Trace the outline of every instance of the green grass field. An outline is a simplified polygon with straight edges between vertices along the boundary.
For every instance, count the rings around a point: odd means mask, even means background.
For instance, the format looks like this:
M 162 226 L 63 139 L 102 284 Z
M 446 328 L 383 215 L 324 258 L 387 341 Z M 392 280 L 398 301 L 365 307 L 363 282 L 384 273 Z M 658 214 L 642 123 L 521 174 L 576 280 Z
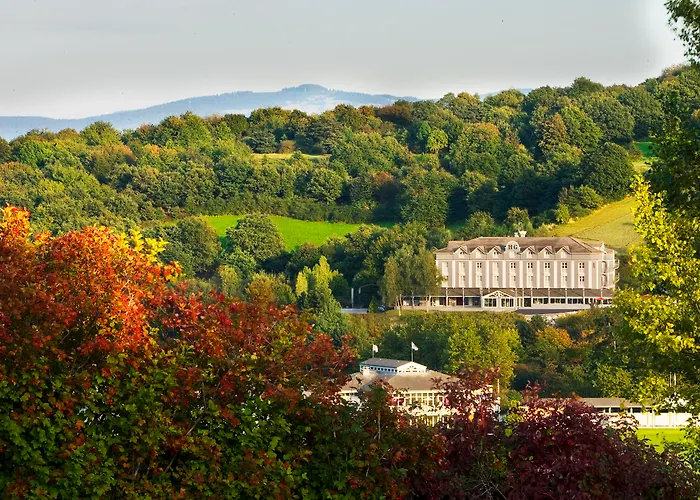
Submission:
M 316 245 L 322 244 L 332 236 L 341 236 L 355 231 L 362 225 L 358 224 L 306 221 L 278 216 L 270 216 L 270 218 L 278 227 L 284 239 L 287 251 L 294 249 L 305 243 L 310 243 Z M 208 216 L 204 217 L 216 230 L 219 236 L 223 237 L 228 227 L 235 226 L 238 220 L 245 216 L 243 215 L 222 215 L 220 216 Z
M 646 141 L 644 142 L 637 142 L 635 143 L 637 147 L 645 158 L 652 157 L 654 153 L 653 152 L 652 150 L 653 144 L 651 141 Z
M 554 227 L 548 235 L 555 236 L 571 236 L 583 239 L 600 240 L 610 247 L 623 252 L 632 244 L 639 244 L 642 238 L 634 231 L 632 211 L 636 201 L 632 198 L 627 198 L 618 202 L 612 203 L 588 215 L 570 223 Z
M 651 162 L 652 158 L 642 158 L 644 159 L 637 160 L 632 162 L 634 170 L 638 173 L 642 174 L 649 170 L 651 166 Z
M 647 429 L 637 429 L 637 436 L 641 439 L 647 438 L 653 446 L 660 450 L 663 449 L 664 441 L 671 442 L 678 442 L 682 440 L 683 436 L 683 429 L 672 428 L 668 429 L 661 428 Z

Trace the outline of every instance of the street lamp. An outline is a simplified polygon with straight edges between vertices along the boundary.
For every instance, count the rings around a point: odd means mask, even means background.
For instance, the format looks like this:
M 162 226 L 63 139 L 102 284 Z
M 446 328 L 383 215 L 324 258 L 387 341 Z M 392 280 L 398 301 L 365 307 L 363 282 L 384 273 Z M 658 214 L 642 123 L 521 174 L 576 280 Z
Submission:
M 359 287 L 358 290 L 358 295 L 361 295 L 361 290 L 366 287 L 369 286 L 378 286 L 378 284 L 376 283 L 369 283 L 371 284 L 366 284 Z M 354 308 L 354 288 L 351 288 L 351 308 L 355 309 Z

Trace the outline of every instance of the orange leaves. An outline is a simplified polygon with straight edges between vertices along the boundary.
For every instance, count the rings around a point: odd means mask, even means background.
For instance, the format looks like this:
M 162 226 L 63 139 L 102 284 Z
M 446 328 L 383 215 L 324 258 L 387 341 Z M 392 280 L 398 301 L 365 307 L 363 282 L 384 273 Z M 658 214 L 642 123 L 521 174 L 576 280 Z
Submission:
M 91 352 L 120 351 L 148 351 L 153 345 L 150 323 L 156 319 L 169 282 L 180 275 L 177 266 L 161 266 L 153 262 L 152 242 L 142 242 L 140 249 L 132 248 L 126 238 L 106 228 L 90 228 L 56 237 L 41 233 L 32 240 L 28 211 L 8 207 L 2 211 L 0 226 L 0 348 L 14 356 L 27 349 L 38 351 L 50 349 L 55 357 L 62 358 L 62 352 L 69 356 L 89 356 Z

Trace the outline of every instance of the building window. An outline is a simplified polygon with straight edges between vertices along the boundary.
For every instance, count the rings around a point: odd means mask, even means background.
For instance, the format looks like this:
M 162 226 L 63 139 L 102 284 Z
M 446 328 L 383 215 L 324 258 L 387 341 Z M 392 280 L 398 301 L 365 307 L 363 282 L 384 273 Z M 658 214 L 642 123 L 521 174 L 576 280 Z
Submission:
M 477 270 L 481 270 L 482 268 L 482 264 L 481 262 L 477 262 L 476 264 L 476 268 Z
M 515 262 L 511 262 L 509 265 L 510 269 L 515 272 L 517 265 Z
M 544 285 L 547 289 L 548 288 L 551 286 L 551 276 L 549 275 L 545 275 L 544 278 Z
M 511 274 L 510 277 L 511 288 L 512 287 L 516 287 L 517 285 L 517 279 L 515 274 Z
M 551 269 L 551 264 L 550 262 L 546 262 L 545 261 L 544 266 L 545 271 L 547 271 Z
M 578 268 L 580 272 L 584 271 L 585 269 L 585 264 L 584 262 L 580 262 L 578 265 Z
M 493 282 L 492 286 L 497 288 L 500 286 L 499 279 L 499 275 L 495 274 L 493 277 Z
M 483 279 L 482 275 L 477 275 L 476 280 L 476 286 L 480 288 L 483 287 Z
M 459 286 L 463 287 L 467 286 L 465 284 L 465 274 L 464 276 L 463 274 L 459 276 Z
M 498 252 L 494 251 L 493 253 L 492 251 L 492 256 L 493 258 L 497 258 L 498 256 Z
M 579 283 L 585 283 L 585 275 L 580 275 L 579 278 Z
M 564 273 L 562 273 L 561 277 L 561 281 L 562 285 L 566 286 L 568 283 L 568 274 Z
M 530 262 L 528 263 L 527 264 L 527 268 L 528 270 L 532 270 L 534 267 L 534 263 Z
M 502 298 L 501 301 L 501 307 L 506 308 L 511 308 L 515 307 L 515 303 L 513 298 Z
M 561 269 L 563 270 L 567 270 L 568 268 L 568 262 L 562 262 L 561 265 Z
M 528 275 L 527 278 L 527 287 L 532 288 L 533 286 L 533 277 L 532 275 Z
M 484 307 L 494 308 L 498 307 L 498 299 L 494 298 L 485 298 L 484 301 Z

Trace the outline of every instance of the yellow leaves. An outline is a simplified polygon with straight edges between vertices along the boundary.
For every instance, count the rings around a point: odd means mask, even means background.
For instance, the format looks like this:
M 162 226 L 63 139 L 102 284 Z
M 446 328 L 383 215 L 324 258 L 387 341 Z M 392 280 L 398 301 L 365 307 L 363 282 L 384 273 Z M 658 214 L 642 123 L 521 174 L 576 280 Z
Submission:
M 27 239 L 31 231 L 29 220 L 29 212 L 28 210 L 10 206 L 1 209 L 2 216 L 0 223 L 0 241 L 8 243 L 22 239 Z
M 130 240 L 131 246 L 135 252 L 146 257 L 150 263 L 155 262 L 158 254 L 162 253 L 168 243 L 160 239 L 148 238 L 144 238 L 141 232 L 135 228 L 130 231 Z

